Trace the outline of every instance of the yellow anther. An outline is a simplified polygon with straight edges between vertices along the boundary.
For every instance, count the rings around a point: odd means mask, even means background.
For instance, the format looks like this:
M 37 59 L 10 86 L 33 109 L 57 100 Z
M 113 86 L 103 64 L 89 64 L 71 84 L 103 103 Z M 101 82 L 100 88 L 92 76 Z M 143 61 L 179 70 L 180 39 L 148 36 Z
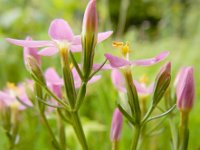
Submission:
M 123 42 L 119 42 L 113 41 L 112 44 L 112 46 L 117 48 L 121 48 L 124 44 Z
M 17 101 L 15 101 L 11 103 L 11 108 L 13 109 L 17 109 L 20 105 L 21 104 Z
M 73 67 L 73 63 L 70 63 L 70 69 L 74 68 Z
M 127 41 L 125 45 L 123 45 L 123 47 L 121 49 L 123 55 L 126 56 L 126 53 L 127 55 L 130 51 L 129 43 Z
M 140 77 L 139 81 L 144 84 L 146 84 L 148 82 L 148 78 L 147 75 L 144 74 L 144 75 Z
M 123 55 L 124 56 L 126 56 L 129 52 L 130 54 L 130 49 L 129 42 L 123 43 L 125 42 L 118 42 L 114 41 L 113 43 L 112 41 L 112 46 L 116 48 L 120 48 L 121 52 Z
M 6 87 L 9 89 L 16 90 L 17 88 L 15 84 L 10 82 L 7 82 Z

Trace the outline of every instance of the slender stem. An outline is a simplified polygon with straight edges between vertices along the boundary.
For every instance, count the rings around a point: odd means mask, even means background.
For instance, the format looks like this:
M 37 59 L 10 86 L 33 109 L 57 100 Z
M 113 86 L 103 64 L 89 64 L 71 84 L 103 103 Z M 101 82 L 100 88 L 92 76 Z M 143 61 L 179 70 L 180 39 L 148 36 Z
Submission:
M 149 117 L 153 111 L 155 107 L 156 106 L 151 105 L 147 112 L 142 121 L 142 124 L 144 124 Z
M 46 127 L 49 132 L 49 133 L 51 136 L 53 140 L 53 143 L 52 143 L 55 149 L 56 148 L 58 150 L 62 150 L 60 147 L 60 146 L 57 140 L 56 139 L 56 138 L 51 128 L 45 115 L 45 105 L 39 101 L 36 101 L 38 106 L 40 115 L 42 118 Z M 38 97 L 42 99 L 43 99 L 43 93 L 41 85 L 36 82 L 35 83 L 35 90 L 36 98 Z
M 72 112 L 71 115 L 72 119 L 72 123 L 76 134 L 82 146 L 83 150 L 87 150 L 89 149 L 87 143 L 84 132 L 82 126 L 79 116 L 77 112 Z
M 52 138 L 54 142 L 55 145 L 56 143 L 56 149 L 61 150 L 62 150 L 60 147 L 58 142 L 50 126 L 44 113 L 42 112 L 40 113 L 45 125 L 46 126 L 48 131 Z M 63 150 L 64 150 L 64 149 L 63 148 Z
M 170 126 L 170 127 L 172 139 L 172 142 L 173 150 L 177 150 L 177 146 L 178 140 L 177 142 L 178 138 L 177 131 L 175 124 L 174 124 L 172 116 L 171 115 L 168 121 Z
M 179 131 L 179 148 L 177 149 L 182 150 L 187 150 L 189 138 L 189 131 L 188 126 L 189 112 L 185 111 L 181 111 L 180 115 L 181 121 Z
M 61 146 L 62 149 L 65 150 L 67 146 L 66 142 L 65 129 L 64 123 L 60 115 L 58 113 L 60 112 L 57 112 L 57 118 L 58 122 L 57 120 L 58 125 L 59 135 L 59 142 Z
M 131 150 L 137 150 L 137 148 L 139 141 L 140 136 L 141 128 L 140 126 L 135 126 L 135 132 L 133 137 L 131 146 Z
M 112 142 L 112 150 L 118 150 L 119 148 L 119 141 L 115 141 L 117 140 L 113 141 Z

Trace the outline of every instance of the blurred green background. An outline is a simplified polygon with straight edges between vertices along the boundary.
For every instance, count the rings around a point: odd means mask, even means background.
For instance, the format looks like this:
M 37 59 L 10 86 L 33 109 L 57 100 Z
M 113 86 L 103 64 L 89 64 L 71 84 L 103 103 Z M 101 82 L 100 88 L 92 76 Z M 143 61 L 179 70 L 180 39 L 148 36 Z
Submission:
M 104 59 L 104 53 L 118 54 L 117 50 L 112 48 L 111 44 L 112 40 L 125 41 L 129 41 L 132 49 L 131 58 L 146 58 L 151 57 L 164 50 L 171 51 L 168 60 L 172 62 L 172 74 L 173 80 L 180 66 L 189 65 L 194 66 L 195 70 L 196 86 L 196 102 L 190 118 L 190 134 L 189 149 L 194 150 L 200 149 L 198 138 L 200 131 L 199 127 L 200 123 L 199 115 L 200 109 L 200 104 L 198 101 L 200 94 L 199 90 L 200 80 L 199 76 L 200 72 L 199 58 L 200 56 L 200 1 L 196 0 L 167 0 L 163 1 L 159 0 L 97 0 L 97 4 L 99 15 L 99 31 L 112 30 L 114 31 L 113 37 L 98 45 L 96 51 L 95 61 L 101 63 Z M 23 39 L 28 35 L 39 40 L 49 39 L 47 32 L 50 22 L 55 18 L 64 18 L 71 26 L 75 34 L 81 34 L 81 29 L 82 19 L 88 0 L 50 0 L 46 1 L 38 0 L 0 0 L 0 88 L 2 89 L 8 81 L 16 83 L 22 81 L 29 76 L 24 67 L 22 56 L 22 48 L 10 44 L 5 41 L 5 37 Z M 87 137 L 92 149 L 111 149 L 109 135 L 111 120 L 113 111 L 119 98 L 118 93 L 112 85 L 109 70 L 102 73 L 103 78 L 97 83 L 89 87 L 87 97 L 81 112 L 84 124 L 87 129 Z M 37 115 L 30 110 L 25 110 L 28 112 L 23 114 L 20 129 L 20 141 L 16 149 L 23 150 L 36 150 L 40 149 L 47 150 L 52 149 L 48 135 Z M 162 133 L 155 138 L 155 149 L 170 149 L 170 134 L 167 122 L 163 123 L 166 128 Z M 142 68 L 134 68 L 134 77 L 138 79 L 145 74 L 149 77 L 149 82 L 153 81 L 155 76 L 163 62 L 152 67 Z M 121 149 L 128 149 L 130 144 L 132 135 L 130 127 L 125 120 L 124 124 L 121 143 Z M 43 58 L 43 67 L 54 66 L 60 72 L 58 55 L 50 58 Z M 68 136 L 67 140 L 72 149 L 81 149 L 72 135 L 71 128 L 67 126 L 66 131 Z M 2 128 L 0 128 L 0 149 L 4 150 L 8 143 Z M 56 128 L 55 119 L 50 117 L 51 124 Z M 80 54 L 77 54 L 77 58 L 80 58 Z

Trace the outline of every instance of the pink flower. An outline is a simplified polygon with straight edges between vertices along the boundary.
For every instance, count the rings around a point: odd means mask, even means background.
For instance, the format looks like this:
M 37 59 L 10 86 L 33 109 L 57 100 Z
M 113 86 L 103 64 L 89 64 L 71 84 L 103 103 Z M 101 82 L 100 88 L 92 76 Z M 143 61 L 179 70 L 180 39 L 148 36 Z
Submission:
M 51 22 L 48 33 L 51 40 L 40 41 L 20 40 L 8 38 L 6 40 L 11 43 L 19 46 L 26 47 L 35 48 L 39 47 L 43 47 L 43 49 L 38 52 L 39 55 L 50 56 L 54 55 L 55 54 L 63 47 L 69 49 L 73 52 L 80 52 L 82 49 L 81 40 L 80 35 L 75 36 L 71 28 L 67 22 L 65 20 L 61 19 L 55 19 Z M 112 31 L 108 31 L 108 32 L 99 33 L 98 36 L 98 43 L 99 43 L 108 38 L 112 33 Z
M 118 108 L 116 108 L 113 114 L 111 129 L 110 136 L 111 141 L 118 141 L 120 139 L 122 127 L 123 121 L 123 116 Z
M 59 76 L 55 70 L 54 68 L 48 68 L 45 73 L 45 78 L 47 82 L 48 87 L 56 94 L 59 95 L 61 95 L 57 93 L 60 93 L 60 90 L 57 89 L 61 89 L 57 87 L 60 86 L 61 88 L 64 84 L 64 83 L 63 79 L 59 77 Z M 81 79 L 78 74 L 78 73 L 75 68 L 72 69 L 72 73 L 74 80 L 75 88 L 78 89 L 81 85 Z M 94 76 L 90 79 L 88 83 L 91 84 L 95 82 L 101 78 L 101 75 L 98 75 Z M 56 91 L 53 91 L 54 88 L 56 88 Z
M 62 89 L 63 81 L 59 76 L 55 70 L 54 68 L 48 68 L 45 73 L 45 77 L 47 84 L 47 85 L 55 95 L 59 97 L 60 98 L 62 98 Z
M 120 91 L 121 92 L 126 92 L 125 81 L 123 76 L 119 70 L 115 69 L 113 69 L 111 75 L 112 81 L 116 89 Z M 141 96 L 145 96 L 149 95 L 153 92 L 153 88 L 154 84 L 153 83 L 149 86 L 147 87 L 143 84 L 135 80 L 134 79 L 134 84 L 139 95 Z
M 180 110 L 184 110 L 186 111 L 191 110 L 191 109 L 193 106 L 195 94 L 195 85 L 193 71 L 193 67 L 184 67 L 182 68 L 181 68 L 176 77 L 175 83 L 176 89 L 177 102 L 177 106 Z
M 26 63 L 26 58 L 30 56 L 34 58 L 39 64 L 41 64 L 41 60 L 39 55 L 38 54 L 38 50 L 35 48 L 24 47 L 23 53 L 24 61 L 25 65 Z M 28 41 L 32 41 L 32 38 L 31 37 L 27 37 L 26 40 Z
M 169 52 L 168 51 L 164 51 L 153 58 L 145 59 L 131 61 L 118 57 L 114 56 L 110 54 L 105 54 L 105 56 L 108 60 L 109 61 L 111 66 L 114 68 L 118 68 L 128 66 L 150 66 L 155 64 L 165 59 L 169 54 Z
M 28 98 L 28 97 L 26 93 L 24 85 L 21 83 L 17 86 L 13 85 L 15 84 L 9 83 L 8 84 L 7 88 L 6 88 L 2 91 L 0 91 L 0 101 L 2 101 L 2 102 L 5 106 L 13 108 L 18 108 L 16 109 L 22 110 L 26 109 L 26 106 L 21 103 L 17 100 L 17 96 L 25 105 L 26 103 L 26 105 L 31 107 L 32 105 L 32 104 Z

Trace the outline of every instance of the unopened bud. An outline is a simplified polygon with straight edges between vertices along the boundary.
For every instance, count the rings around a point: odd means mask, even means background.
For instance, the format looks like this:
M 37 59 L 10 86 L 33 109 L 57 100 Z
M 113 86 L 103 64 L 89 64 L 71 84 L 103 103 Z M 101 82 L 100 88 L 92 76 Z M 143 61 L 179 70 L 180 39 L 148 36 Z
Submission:
M 169 62 L 163 66 L 157 76 L 155 81 L 154 88 L 153 103 L 154 106 L 156 106 L 162 98 L 166 91 L 170 83 L 171 79 L 171 63 Z
M 30 74 L 37 78 L 37 79 L 43 83 L 45 83 L 45 81 L 40 67 L 38 63 L 35 59 L 36 58 L 31 57 L 33 56 L 30 56 L 26 57 L 25 63 L 26 67 L 26 68 Z
M 183 67 L 179 72 L 176 78 L 176 89 L 177 103 L 177 107 L 181 110 L 186 111 L 190 111 L 193 106 L 195 94 L 195 85 L 194 81 L 193 68 L 191 67 Z
M 86 79 L 89 75 L 92 69 L 94 56 L 94 52 L 97 41 L 98 29 L 98 20 L 96 8 L 96 0 L 90 0 L 85 11 L 85 12 L 83 20 L 82 31 L 82 36 L 83 54 L 83 70 L 86 77 Z

